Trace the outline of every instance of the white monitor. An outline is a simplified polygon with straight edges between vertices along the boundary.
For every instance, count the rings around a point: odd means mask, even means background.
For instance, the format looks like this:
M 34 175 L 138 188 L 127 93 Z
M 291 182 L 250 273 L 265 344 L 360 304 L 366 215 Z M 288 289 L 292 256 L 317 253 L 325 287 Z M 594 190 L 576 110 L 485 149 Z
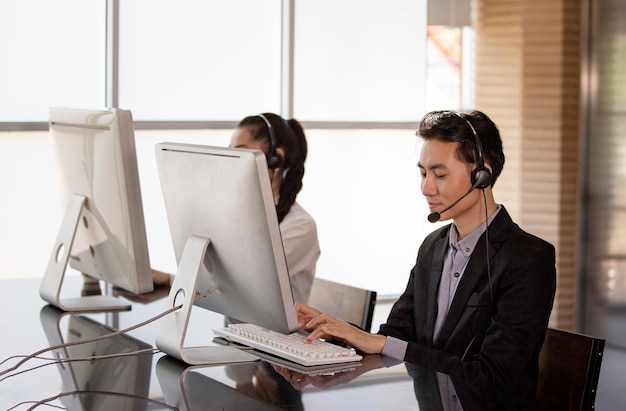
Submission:
M 245 322 L 251 323 L 286 334 L 297 331 L 298 325 L 265 156 L 262 151 L 172 143 L 161 143 L 156 146 L 156 158 L 163 196 L 178 268 L 167 302 L 169 308 L 182 303 L 183 309 L 160 320 L 156 343 L 161 350 L 190 364 L 218 363 L 236 361 L 235 356 L 244 361 L 258 358 L 231 347 L 210 346 L 189 348 L 183 346 L 191 309 L 194 305 Z M 195 297 L 212 288 L 213 292 L 200 299 Z
M 71 298 L 62 298 L 61 291 L 64 277 L 68 266 L 98 280 L 137 294 L 147 293 L 153 290 L 137 164 L 132 118 L 130 111 L 117 109 L 93 109 L 51 108 L 49 112 L 49 126 L 54 142 L 62 182 L 61 195 L 62 200 L 67 200 L 67 207 L 40 289 L 40 296 L 49 303 L 66 311 L 102 311 L 131 309 L 129 302 L 107 295 L 100 295 Z

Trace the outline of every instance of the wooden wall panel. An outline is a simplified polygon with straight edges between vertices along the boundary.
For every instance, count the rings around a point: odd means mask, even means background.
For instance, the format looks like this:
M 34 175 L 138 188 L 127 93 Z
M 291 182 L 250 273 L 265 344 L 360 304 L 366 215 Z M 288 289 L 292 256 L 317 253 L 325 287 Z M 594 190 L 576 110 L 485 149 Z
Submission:
M 568 329 L 575 328 L 576 268 L 577 261 L 578 165 L 580 73 L 580 5 L 578 0 L 476 0 L 474 7 L 474 25 L 476 32 L 476 107 L 490 116 L 500 128 L 507 157 L 504 172 L 494 188 L 497 201 L 505 204 L 520 226 L 554 244 L 557 250 L 558 289 L 551 321 L 552 326 Z

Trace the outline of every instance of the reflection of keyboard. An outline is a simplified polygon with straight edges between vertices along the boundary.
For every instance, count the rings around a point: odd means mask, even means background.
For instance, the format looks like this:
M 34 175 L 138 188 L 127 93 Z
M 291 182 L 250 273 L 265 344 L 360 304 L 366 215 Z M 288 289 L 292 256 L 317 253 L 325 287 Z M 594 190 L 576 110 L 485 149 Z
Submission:
M 304 334 L 296 333 L 285 335 L 251 324 L 229 324 L 226 328 L 214 330 L 215 334 L 219 335 L 227 339 L 277 356 L 306 366 L 343 363 L 360 361 L 362 357 L 356 353 L 354 349 L 346 348 L 321 340 L 316 340 L 308 344 L 304 343 Z

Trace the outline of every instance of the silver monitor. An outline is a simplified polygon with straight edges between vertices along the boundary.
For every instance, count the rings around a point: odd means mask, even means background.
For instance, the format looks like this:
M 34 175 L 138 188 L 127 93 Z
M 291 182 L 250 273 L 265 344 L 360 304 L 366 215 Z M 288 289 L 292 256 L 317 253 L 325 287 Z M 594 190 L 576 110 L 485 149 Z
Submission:
M 51 108 L 49 112 L 49 125 L 55 148 L 62 181 L 61 198 L 67 202 L 67 207 L 40 289 L 40 294 L 44 300 L 66 311 L 101 311 L 130 309 L 130 304 L 120 299 L 104 295 L 72 298 L 62 298 L 61 290 L 67 266 L 99 280 L 137 294 L 147 293 L 153 290 L 139 179 L 131 111 L 115 109 L 92 109 Z
M 211 346 L 190 348 L 183 347 L 191 306 L 201 307 L 244 322 L 248 322 L 286 334 L 297 331 L 298 325 L 265 156 L 262 151 L 172 143 L 161 143 L 156 146 L 156 158 L 163 196 L 178 268 L 167 302 L 169 308 L 181 302 L 183 307 L 178 313 L 161 318 L 156 343 L 160 349 L 190 364 L 201 364 L 233 361 L 232 357 L 242 357 L 241 361 L 259 358 L 230 347 Z M 210 289 L 215 290 L 200 300 L 195 297 Z

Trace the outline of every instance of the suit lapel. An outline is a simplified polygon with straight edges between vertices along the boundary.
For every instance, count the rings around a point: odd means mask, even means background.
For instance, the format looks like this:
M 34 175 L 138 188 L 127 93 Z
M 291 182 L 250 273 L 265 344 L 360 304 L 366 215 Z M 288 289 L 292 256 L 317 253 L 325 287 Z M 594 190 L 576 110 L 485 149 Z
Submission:
M 430 269 L 427 310 L 428 310 L 426 329 L 427 335 L 427 341 L 433 342 L 434 325 L 436 320 L 438 307 L 438 292 L 445 255 L 448 245 L 448 233 L 444 236 L 441 236 L 433 246 L 433 252 Z

